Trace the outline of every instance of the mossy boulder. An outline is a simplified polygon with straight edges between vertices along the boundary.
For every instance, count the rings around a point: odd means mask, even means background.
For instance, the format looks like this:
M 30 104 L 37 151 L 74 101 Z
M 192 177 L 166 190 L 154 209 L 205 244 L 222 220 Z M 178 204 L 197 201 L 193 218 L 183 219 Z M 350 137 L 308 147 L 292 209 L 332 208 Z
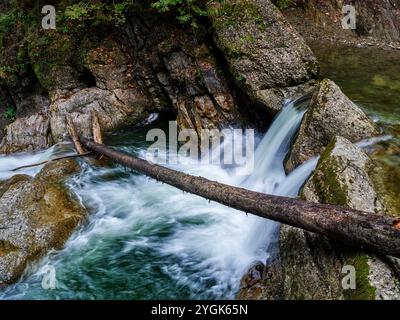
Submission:
M 0 184 L 0 286 L 6 285 L 15 282 L 23 273 L 27 265 L 41 257 L 53 249 L 61 249 L 65 242 L 77 226 L 86 216 L 86 211 L 63 184 L 69 175 L 79 172 L 79 166 L 75 161 L 66 159 L 47 164 L 35 178 L 23 175 L 16 175 Z
M 398 260 L 390 257 L 380 258 L 365 253 L 323 236 L 282 224 L 280 229 L 278 263 L 267 264 L 264 270 L 274 269 L 275 273 L 266 273 L 256 284 L 242 287 L 239 296 L 246 299 L 289 299 L 301 300 L 305 299 L 340 300 L 344 299 L 353 300 L 372 300 L 376 299 L 395 300 L 400 299 L 399 268 Z M 383 203 L 376 191 L 372 180 L 368 175 L 369 168 L 375 165 L 373 161 L 360 149 L 343 137 L 335 137 L 323 153 L 314 172 L 304 186 L 301 192 L 301 197 L 308 201 L 344 206 L 373 213 L 381 213 L 385 210 Z M 355 270 L 356 289 L 343 289 L 342 280 L 347 273 L 342 271 L 344 266 L 353 266 Z
M 332 140 L 337 135 L 344 137 L 352 142 L 356 142 L 374 136 L 379 135 L 380 131 L 371 119 L 355 104 L 348 98 L 334 82 L 328 79 L 324 79 L 320 84 L 313 96 L 308 111 L 307 111 L 300 127 L 298 135 L 294 142 L 285 167 L 290 171 L 312 157 L 319 155 Z
M 248 96 L 255 103 L 262 106 L 271 114 L 276 114 L 282 107 L 283 101 L 291 95 L 296 96 L 297 88 L 302 93 L 308 90 L 306 83 L 317 77 L 319 70 L 318 62 L 310 49 L 299 35 L 287 22 L 281 13 L 270 1 L 260 0 L 230 0 L 226 1 L 208 1 L 208 11 L 214 30 L 214 38 L 216 44 L 226 57 L 230 70 L 236 80 L 237 84 Z
M 373 182 L 368 174 L 369 168 L 374 165 L 370 157 L 348 140 L 342 137 L 335 137 L 328 146 L 321 156 L 315 171 L 304 186 L 302 190 L 302 197 L 313 202 L 334 204 L 348 207 L 363 211 L 378 213 L 382 213 L 384 209 L 383 204 L 376 191 Z
M 319 282 L 312 279 L 309 274 L 323 282 L 324 286 L 334 290 L 334 294 L 326 297 L 334 299 L 353 299 L 360 300 L 383 299 L 400 299 L 400 285 L 394 271 L 387 262 L 376 257 L 355 250 L 322 236 L 312 234 L 306 231 L 283 225 L 281 233 L 281 252 L 282 256 L 288 256 L 287 246 L 291 246 L 290 250 L 292 257 L 284 262 L 284 269 L 291 270 L 290 277 L 285 278 L 285 287 L 292 288 L 302 288 L 298 292 L 304 295 L 311 295 L 316 293 L 315 288 L 319 288 Z M 374 166 L 373 161 L 360 149 L 343 137 L 335 137 L 323 153 L 314 172 L 304 186 L 301 192 L 301 197 L 308 201 L 345 206 L 362 211 L 383 214 L 385 206 L 376 191 L 372 180 L 368 174 L 369 167 Z M 344 265 L 354 266 L 356 273 L 356 289 L 343 289 L 341 283 L 343 275 L 341 271 Z M 307 266 L 309 261 L 314 261 L 310 268 Z M 296 258 L 304 262 L 295 264 Z M 293 235 L 289 240 L 287 234 Z M 303 290 L 309 288 L 313 290 Z

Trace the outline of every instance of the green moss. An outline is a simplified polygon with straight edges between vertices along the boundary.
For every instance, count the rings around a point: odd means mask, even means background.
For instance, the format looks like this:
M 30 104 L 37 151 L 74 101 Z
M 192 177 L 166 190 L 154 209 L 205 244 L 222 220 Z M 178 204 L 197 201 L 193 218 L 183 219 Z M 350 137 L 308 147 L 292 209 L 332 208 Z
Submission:
M 198 26 L 198 21 L 203 17 L 207 15 L 204 5 L 204 1 L 198 0 L 159 0 L 152 3 L 152 7 L 156 9 L 161 13 L 172 12 L 176 15 L 176 19 L 182 24 L 189 24 L 195 28 Z
M 231 42 L 227 41 L 219 40 L 219 44 L 224 48 L 229 57 L 233 58 L 234 59 L 239 59 L 243 57 L 244 55 L 243 51 L 242 50 L 242 45 L 239 43 L 235 42 Z
M 368 263 L 368 257 L 364 254 L 358 254 L 353 258 L 346 262 L 349 265 L 353 265 L 355 269 L 356 273 L 356 289 L 349 289 L 344 291 L 344 296 L 346 300 L 375 300 L 376 294 L 376 290 L 370 283 L 368 278 L 370 269 Z
M 8 120 L 13 121 L 15 121 L 16 117 L 16 112 L 15 108 L 11 105 L 8 105 L 6 108 L 6 109 L 3 114 L 3 117 Z
M 281 10 L 283 10 L 287 9 L 295 4 L 295 1 L 291 0 L 277 0 L 273 2 L 277 5 L 276 6 Z
M 205 83 L 204 77 L 202 72 L 200 71 L 202 70 L 196 70 L 195 77 L 197 85 L 199 85 L 201 87 L 205 87 L 206 84 Z
M 374 161 L 369 164 L 368 171 L 368 175 L 372 180 L 379 199 L 384 205 L 385 213 L 391 216 L 400 216 L 400 197 L 399 199 L 400 189 L 399 183 L 400 177 L 400 171 L 398 165 L 385 160 L 382 156 L 377 153 L 373 155 Z
M 74 65 L 79 68 L 83 64 L 82 53 L 87 51 L 84 47 L 85 39 L 90 38 L 89 43 L 94 43 L 106 35 L 108 30 L 124 24 L 127 16 L 132 12 L 144 6 L 149 7 L 136 0 L 118 0 L 106 3 L 99 1 L 90 4 L 86 1 L 70 0 L 62 0 L 57 2 L 57 30 L 42 30 L 40 22 L 41 16 L 39 2 L 24 0 L 14 0 L 9 11 L 0 15 L 0 49 L 2 53 L 0 57 L 0 77 L 5 84 L 11 87 L 19 85 L 20 79 L 29 72 L 31 66 L 42 85 L 48 89 L 52 82 L 51 78 L 57 71 L 57 66 Z
M 339 167 L 335 160 L 331 156 L 332 151 L 336 143 L 336 139 L 334 139 L 327 147 L 321 156 L 318 165 L 318 173 L 314 176 L 313 181 L 318 195 L 322 203 L 327 203 L 337 205 L 344 206 L 348 205 L 348 201 L 347 197 L 348 191 L 346 185 L 340 182 L 340 176 Z
M 235 78 L 236 81 L 239 82 L 245 82 L 246 80 L 245 76 L 241 74 L 238 74 Z
M 228 1 L 215 1 L 209 6 L 208 10 L 208 14 L 213 20 L 213 27 L 218 30 L 222 28 L 226 28 L 237 25 L 241 21 L 253 21 L 256 26 L 261 30 L 265 30 L 266 26 L 264 19 L 260 12 L 259 8 L 254 4 L 244 0 L 232 1 L 226 0 Z

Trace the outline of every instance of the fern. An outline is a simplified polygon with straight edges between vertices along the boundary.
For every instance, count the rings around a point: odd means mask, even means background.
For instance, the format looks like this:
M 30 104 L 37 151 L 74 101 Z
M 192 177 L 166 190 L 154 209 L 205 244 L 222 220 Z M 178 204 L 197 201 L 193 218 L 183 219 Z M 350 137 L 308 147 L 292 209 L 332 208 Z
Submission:
M 16 119 L 16 111 L 14 107 L 10 105 L 9 104 L 3 114 L 4 118 L 5 118 L 11 121 L 15 121 Z

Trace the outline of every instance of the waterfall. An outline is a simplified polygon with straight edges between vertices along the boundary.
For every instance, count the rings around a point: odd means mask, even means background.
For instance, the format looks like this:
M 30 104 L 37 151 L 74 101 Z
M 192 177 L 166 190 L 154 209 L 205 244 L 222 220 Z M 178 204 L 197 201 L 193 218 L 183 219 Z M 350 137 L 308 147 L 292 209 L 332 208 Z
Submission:
M 52 253 L 31 268 L 23 279 L 0 294 L 0 298 L 19 299 L 37 298 L 54 299 L 115 299 L 216 299 L 234 298 L 241 278 L 251 264 L 257 261 L 266 261 L 269 255 L 267 249 L 276 236 L 276 223 L 217 204 L 179 190 L 117 166 L 111 168 L 95 168 L 82 161 L 83 172 L 70 182 L 70 186 L 92 213 L 87 224 L 73 234 L 63 250 Z M 285 106 L 258 145 L 255 155 L 254 171 L 247 177 L 234 177 L 230 171 L 219 166 L 202 163 L 188 158 L 183 165 L 170 165 L 174 169 L 258 191 L 277 195 L 296 196 L 304 182 L 314 169 L 318 159 L 313 159 L 286 176 L 283 162 L 306 109 L 309 99 L 303 98 Z M 49 265 L 57 269 L 57 290 L 44 290 L 41 286 L 41 280 Z M 137 153 L 138 147 L 133 146 L 124 150 Z M 11 159 L 0 158 L 0 166 Z M 143 157 L 145 151 L 139 147 L 139 154 Z

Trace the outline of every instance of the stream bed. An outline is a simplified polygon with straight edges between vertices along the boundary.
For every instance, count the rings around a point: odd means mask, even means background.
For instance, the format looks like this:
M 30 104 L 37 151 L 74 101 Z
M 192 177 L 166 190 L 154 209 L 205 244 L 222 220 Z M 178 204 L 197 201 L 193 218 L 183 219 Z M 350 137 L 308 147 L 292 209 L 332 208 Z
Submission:
M 0 292 L 0 299 L 226 299 L 235 298 L 241 277 L 251 264 L 258 260 L 265 261 L 269 255 L 267 249 L 276 239 L 277 223 L 249 215 L 183 192 L 116 165 L 109 167 L 97 167 L 81 159 L 82 173 L 69 181 L 69 186 L 91 213 L 90 217 L 74 234 L 62 250 L 52 253 L 28 269 L 24 277 L 17 283 Z M 394 136 L 389 143 L 399 146 L 399 135 L 394 134 L 400 123 L 400 73 L 399 56 L 379 51 L 369 51 L 358 49 L 345 50 L 314 46 L 314 50 L 322 62 L 322 74 L 338 83 L 344 92 Z M 247 177 L 233 175 L 231 170 L 217 165 L 204 164 L 189 158 L 183 163 L 169 166 L 177 170 L 262 192 L 296 197 L 300 188 L 315 167 L 317 159 L 308 162 L 288 176 L 284 172 L 283 161 L 306 109 L 307 101 L 289 103 L 277 117 L 265 135 L 259 135 L 255 158 L 255 170 Z M 146 134 L 150 128 L 167 128 L 169 118 L 160 118 L 146 126 L 128 128 L 107 137 L 106 143 L 124 151 L 144 157 L 146 149 L 150 143 L 146 141 Z M 58 147 L 38 154 L 23 154 L 12 157 L 0 157 L 0 167 L 11 169 L 13 163 L 30 164 L 47 158 L 60 151 Z M 56 271 L 57 289 L 47 290 L 42 287 L 43 276 L 51 267 Z M 400 157 L 396 154 L 385 153 L 381 156 L 398 169 Z M 24 172 L 32 175 L 37 172 L 37 168 Z M 0 177 L 4 180 L 10 173 Z

